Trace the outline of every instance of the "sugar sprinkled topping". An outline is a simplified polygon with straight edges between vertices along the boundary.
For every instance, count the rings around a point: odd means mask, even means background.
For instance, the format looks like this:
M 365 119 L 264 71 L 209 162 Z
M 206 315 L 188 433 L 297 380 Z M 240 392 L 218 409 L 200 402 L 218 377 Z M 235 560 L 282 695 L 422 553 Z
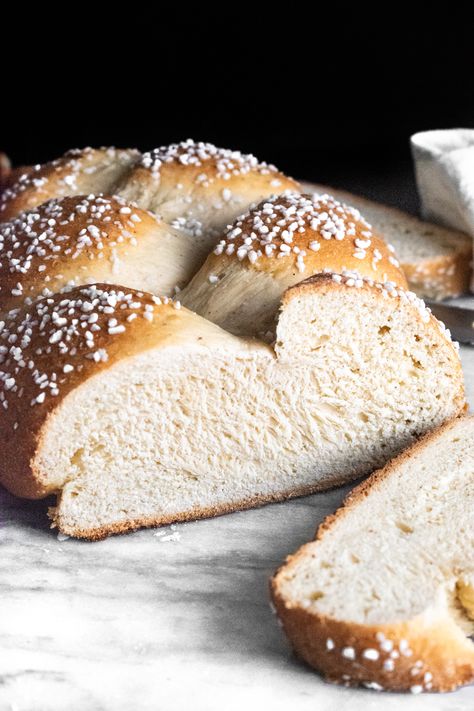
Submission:
M 0 324 L 0 399 L 3 409 L 7 410 L 12 397 L 22 398 L 26 388 L 30 396 L 29 404 L 33 406 L 44 403 L 47 397 L 58 396 L 61 388 L 73 372 L 80 372 L 86 363 L 102 363 L 108 360 L 107 346 L 111 343 L 110 338 L 126 332 L 136 317 L 151 321 L 156 308 L 169 304 L 179 310 L 180 304 L 165 297 L 146 295 L 141 292 L 123 290 L 92 285 L 75 289 L 67 294 L 40 299 L 33 303 L 27 311 L 17 309 L 11 310 Z
M 350 660 L 354 660 L 356 656 L 356 653 L 354 647 L 353 647 L 348 646 L 343 648 L 341 653 L 343 657 Z
M 159 539 L 159 542 L 179 542 L 181 538 L 181 533 L 177 529 L 176 525 L 172 524 L 169 529 L 161 529 L 154 533 L 153 535 Z
M 203 224 L 198 220 L 194 218 L 181 216 L 175 219 L 170 223 L 172 227 L 179 229 L 194 238 L 200 238 L 203 234 Z
M 21 296 L 35 273 L 43 273 L 63 256 L 73 261 L 85 253 L 89 259 L 99 259 L 104 257 L 106 245 L 117 262 L 116 248 L 123 244 L 136 245 L 137 219 L 141 219 L 136 213 L 135 209 L 121 199 L 90 195 L 86 197 L 70 197 L 49 200 L 36 209 L 22 213 L 16 218 L 0 226 L 0 272 L 3 276 L 0 293 Z M 45 287 L 52 275 L 46 275 L 42 277 Z M 43 295 L 51 293 L 47 288 Z
M 376 691 L 383 691 L 383 686 L 376 682 L 372 681 L 365 681 L 364 683 L 363 681 L 363 686 L 368 689 L 370 689 Z
M 356 209 L 343 204 L 328 195 L 305 195 L 287 191 L 278 196 L 272 196 L 239 217 L 233 224 L 228 226 L 224 235 L 214 250 L 215 254 L 235 254 L 240 261 L 247 259 L 252 265 L 262 257 L 273 258 L 293 257 L 299 272 L 305 272 L 305 258 L 309 252 L 318 252 L 325 241 L 334 240 L 339 241 L 351 239 L 354 247 L 353 256 L 358 259 L 365 259 L 372 242 L 371 226 L 367 223 Z M 376 270 L 377 259 L 374 252 L 372 258 L 372 267 Z
M 18 177 L 17 181 L 3 192 L 0 198 L 0 213 L 6 209 L 11 202 L 21 194 L 27 192 L 36 194 L 37 198 L 36 203 L 44 201 L 51 193 L 50 184 L 53 183 L 52 187 L 55 195 L 59 197 L 73 194 L 79 191 L 79 187 L 77 183 L 79 176 L 94 174 L 103 163 L 129 161 L 131 151 L 117 149 L 113 147 L 98 149 L 88 147 L 83 149 L 72 149 L 59 158 L 43 165 L 39 164 L 33 166 Z
M 398 642 L 387 638 L 383 632 L 376 632 L 373 646 L 358 651 L 352 646 L 343 646 L 337 650 L 334 641 L 330 638 L 326 638 L 326 649 L 327 653 L 339 652 L 344 659 L 354 662 L 355 666 L 359 668 L 361 664 L 355 660 L 359 658 L 375 662 L 381 659 L 381 670 L 385 673 L 390 673 L 394 671 L 396 666 L 396 660 L 401 660 L 405 657 L 410 657 L 413 653 L 407 640 L 401 638 Z M 416 660 L 408 670 L 409 677 L 416 677 L 416 683 L 410 682 L 410 691 L 416 694 L 431 690 L 433 686 L 433 674 L 426 669 L 425 663 L 421 660 Z M 380 691 L 384 687 L 378 682 L 371 678 L 357 681 L 366 688 Z M 343 682 L 351 682 L 351 676 L 346 673 L 341 676 Z M 363 669 L 367 671 L 371 668 L 367 666 Z M 398 650 L 394 649 L 398 645 Z
M 278 172 L 276 166 L 259 161 L 255 156 L 228 149 L 218 148 L 211 143 L 197 142 L 189 139 L 180 143 L 163 146 L 143 154 L 140 165 L 150 171 L 154 178 L 159 178 L 162 164 L 173 163 L 182 165 L 203 168 L 194 180 L 203 187 L 207 187 L 216 179 L 229 180 L 234 176 L 242 176 L 254 171 L 264 175 Z M 226 191 L 223 195 L 224 202 L 231 198 L 230 192 Z

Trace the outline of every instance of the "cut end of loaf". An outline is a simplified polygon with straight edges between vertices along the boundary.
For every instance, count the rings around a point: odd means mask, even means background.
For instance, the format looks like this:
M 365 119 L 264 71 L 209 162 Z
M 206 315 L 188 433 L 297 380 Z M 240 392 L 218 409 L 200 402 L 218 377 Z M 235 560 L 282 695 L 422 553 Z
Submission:
M 23 308 L 10 311 L 0 323 L 0 438 L 6 462 L 0 472 L 1 481 L 13 493 L 29 497 L 43 496 L 59 489 L 67 472 L 52 474 L 50 463 L 38 465 L 35 457 L 42 449 L 43 432 L 47 427 L 52 413 L 59 409 L 64 398 L 92 376 L 100 375 L 117 361 L 130 357 L 139 349 L 146 349 L 158 330 L 162 342 L 167 340 L 176 327 L 175 321 L 187 320 L 184 311 L 181 317 L 180 302 L 133 290 L 101 284 L 72 289 L 68 294 L 59 294 L 41 299 Z M 54 463 L 57 446 L 52 440 L 50 458 Z M 85 411 L 90 413 L 90 406 L 84 403 Z
M 472 553 L 473 528 L 471 515 L 474 493 L 474 418 L 456 419 L 416 444 L 352 492 L 341 509 L 322 524 L 316 541 L 303 546 L 277 573 L 272 582 L 272 595 L 286 632 L 297 653 L 308 663 L 333 681 L 381 690 L 428 691 L 447 691 L 474 680 L 474 644 L 467 638 L 474 633 L 474 559 Z
M 464 394 L 459 361 L 447 334 L 417 299 L 400 288 L 406 283 L 396 258 L 359 213 L 328 196 L 310 197 L 293 192 L 268 198 L 235 223 L 199 275 L 208 318 L 236 333 L 247 335 L 277 326 L 274 348 L 256 340 L 238 339 L 195 314 L 152 296 L 187 281 L 222 230 L 253 203 L 298 184 L 251 156 L 190 141 L 145 153 L 107 149 L 72 151 L 50 164 L 28 168 L 2 197 L 0 219 L 27 207 L 32 209 L 2 227 L 3 307 L 7 314 L 0 329 L 0 429 L 5 461 L 0 479 L 12 492 L 31 497 L 60 492 L 54 519 L 64 532 L 91 538 L 148 525 L 218 513 L 319 490 L 365 475 L 421 435 L 463 410 Z M 165 229 L 147 210 L 158 212 L 182 229 Z M 94 197 L 97 192 L 118 190 L 122 198 Z M 219 261 L 220 273 L 207 273 L 212 259 Z M 104 285 L 113 281 L 127 284 L 127 288 Z M 299 284 L 303 275 L 319 275 Z M 123 198 L 139 202 L 141 211 Z
M 91 538 L 134 528 L 211 515 L 320 490 L 366 475 L 420 436 L 461 411 L 464 406 L 462 374 L 454 347 L 429 315 L 426 321 L 411 301 L 396 294 L 384 296 L 376 286 L 351 287 L 325 276 L 290 291 L 284 300 L 274 349 L 259 342 L 236 338 L 186 310 L 175 311 L 178 317 L 161 321 L 156 314 L 151 325 L 144 316 L 132 322 L 141 328 L 116 335 L 101 332 L 100 339 L 110 356 L 106 364 L 82 369 L 74 367 L 86 353 L 87 343 L 72 363 L 75 380 L 60 402 L 40 395 L 41 401 L 31 409 L 37 425 L 20 410 L 20 426 L 6 449 L 7 472 L 3 472 L 5 484 L 20 494 L 35 482 L 42 492 L 61 491 L 54 519 L 64 533 Z M 17 460 L 18 440 L 31 430 L 38 432 L 36 441 L 26 438 L 31 450 L 31 472 L 25 477 L 25 463 Z M 48 373 L 58 361 L 54 342 L 39 371 Z M 121 307 L 113 316 L 112 330 L 121 325 Z M 17 392 L 9 396 L 9 408 L 15 405 Z M 122 313 L 125 320 L 129 317 L 128 306 Z

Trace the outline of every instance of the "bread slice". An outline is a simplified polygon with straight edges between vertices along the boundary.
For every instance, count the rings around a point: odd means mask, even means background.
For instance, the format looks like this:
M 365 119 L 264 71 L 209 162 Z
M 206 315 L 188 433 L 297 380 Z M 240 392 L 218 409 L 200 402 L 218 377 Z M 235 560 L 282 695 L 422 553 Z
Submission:
M 458 296 L 469 291 L 472 256 L 472 238 L 464 233 L 427 222 L 395 208 L 384 205 L 345 191 L 322 185 L 303 183 L 304 189 L 333 195 L 338 199 L 361 210 L 367 220 L 394 248 L 408 281 L 409 287 L 422 298 L 436 300 Z
M 51 516 L 62 533 L 92 539 L 135 528 L 209 516 L 327 488 L 365 475 L 434 427 L 458 415 L 465 407 L 463 379 L 459 358 L 445 330 L 414 296 L 376 284 L 318 275 L 286 291 L 283 297 L 274 347 L 230 334 L 188 310 L 135 290 L 104 285 L 82 286 L 9 313 L 0 333 L 0 442 L 2 453 L 0 480 L 14 494 L 36 498 L 56 492 L 59 501 Z
M 474 681 L 474 643 L 467 637 L 474 634 L 474 417 L 463 417 L 446 425 L 428 436 L 376 473 L 351 493 L 341 508 L 321 525 L 315 541 L 304 546 L 277 572 L 272 582 L 272 596 L 285 630 L 297 654 L 332 681 L 376 689 L 423 691 L 444 691 Z

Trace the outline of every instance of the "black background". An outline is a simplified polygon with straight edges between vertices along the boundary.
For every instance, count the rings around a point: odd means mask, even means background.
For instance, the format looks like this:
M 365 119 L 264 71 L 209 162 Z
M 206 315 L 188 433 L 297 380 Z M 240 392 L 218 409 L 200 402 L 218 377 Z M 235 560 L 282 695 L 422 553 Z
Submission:
M 18 164 L 41 162 L 57 156 L 70 147 L 90 145 L 136 146 L 145 149 L 190 137 L 253 153 L 294 176 L 342 186 L 413 209 L 417 208 L 409 149 L 409 134 L 422 129 L 464 126 L 474 128 L 474 24 L 467 10 L 445 7 L 438 17 L 426 9 L 423 21 L 414 19 L 414 10 L 394 13 L 393 6 L 348 9 L 342 4 L 335 4 L 323 13 L 319 6 L 276 6 L 260 12 L 243 5 L 210 9 L 206 14 L 199 5 L 181 6 L 173 17 L 132 7 L 101 20 L 94 8 L 66 6 L 60 14 L 40 12 L 13 34 L 13 50 L 8 50 L 3 75 L 1 148 Z

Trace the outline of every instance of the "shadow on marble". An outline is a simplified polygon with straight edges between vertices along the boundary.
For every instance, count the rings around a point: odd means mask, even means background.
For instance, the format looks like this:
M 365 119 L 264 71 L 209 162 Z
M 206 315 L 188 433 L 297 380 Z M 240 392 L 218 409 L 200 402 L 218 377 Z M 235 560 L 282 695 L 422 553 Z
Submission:
M 48 507 L 54 505 L 55 501 L 55 497 L 50 497 L 40 500 L 19 499 L 0 487 L 0 528 L 10 523 L 19 525 L 26 530 L 29 529 L 46 532 L 54 537 L 58 535 L 50 527 L 50 521 L 47 515 Z

